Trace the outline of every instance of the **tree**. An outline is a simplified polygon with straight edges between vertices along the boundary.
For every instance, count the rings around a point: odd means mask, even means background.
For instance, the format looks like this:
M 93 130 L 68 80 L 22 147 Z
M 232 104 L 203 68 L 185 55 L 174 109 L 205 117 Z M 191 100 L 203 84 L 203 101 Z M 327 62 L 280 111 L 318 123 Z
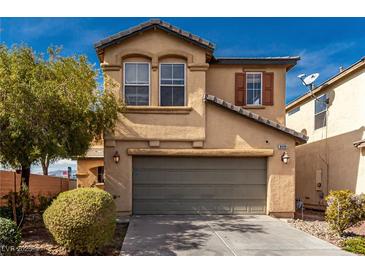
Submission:
M 41 163 L 44 173 L 48 174 L 48 164 L 60 158 L 68 158 L 85 154 L 93 140 L 103 133 L 114 129 L 119 114 L 123 109 L 122 105 L 109 90 L 102 90 L 98 87 L 96 79 L 98 75 L 96 70 L 88 62 L 86 56 L 61 57 L 59 48 L 49 48 L 47 60 L 43 54 L 37 54 L 30 48 L 22 45 L 9 48 L 0 44 L 0 161 L 4 164 L 22 170 L 22 182 L 28 186 L 29 182 L 30 166 L 35 162 Z M 107 85 L 111 90 L 116 85 L 112 83 Z

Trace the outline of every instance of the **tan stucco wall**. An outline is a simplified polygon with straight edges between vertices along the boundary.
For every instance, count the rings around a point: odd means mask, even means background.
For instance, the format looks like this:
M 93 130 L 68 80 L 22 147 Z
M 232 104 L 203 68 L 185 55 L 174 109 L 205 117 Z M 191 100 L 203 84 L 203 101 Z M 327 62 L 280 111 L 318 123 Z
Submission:
M 175 149 L 192 148 L 194 141 L 203 141 L 203 147 L 195 149 L 226 148 L 274 148 L 274 155 L 268 158 L 267 172 L 268 176 L 268 213 L 280 213 L 292 215 L 294 208 L 294 168 L 295 162 L 294 139 L 283 133 L 252 121 L 248 119 L 204 102 L 203 97 L 205 93 L 216 95 L 231 102 L 234 95 L 234 72 L 240 69 L 232 65 L 232 69 L 226 67 L 228 74 L 223 70 L 214 68 L 211 70 L 206 62 L 206 54 L 204 50 L 159 30 L 150 30 L 126 40 L 120 44 L 106 49 L 104 55 L 104 69 L 106 76 L 116 83 L 113 90 L 118 97 L 122 96 L 123 61 L 149 60 L 151 64 L 151 86 L 150 97 L 151 107 L 129 107 L 120 117 L 114 134 L 105 136 L 105 190 L 109 191 L 116 199 L 117 208 L 120 213 L 131 214 L 132 210 L 132 156 L 127 155 L 127 148 L 150 148 L 149 141 L 159 141 L 159 149 L 168 148 Z M 187 65 L 186 80 L 187 107 L 176 107 L 171 109 L 158 106 L 159 63 L 170 60 L 183 60 Z M 273 67 L 250 68 L 254 71 L 273 71 L 275 75 L 274 106 L 263 109 L 254 109 L 253 111 L 270 119 L 284 123 L 285 68 Z M 288 152 L 291 157 L 288 165 L 284 165 L 281 160 L 282 151 L 277 150 L 277 144 L 285 144 L 289 145 Z M 121 157 L 118 165 L 113 160 L 114 151 L 118 151 Z
M 309 138 L 308 144 L 297 147 L 297 164 L 296 168 L 297 172 L 297 197 L 303 199 L 306 203 L 316 205 L 325 203 L 321 197 L 321 191 L 326 196 L 331 189 L 350 189 L 358 193 L 365 192 L 365 163 L 364 152 L 354 147 L 352 143 L 365 138 L 365 110 L 364 106 L 365 98 L 365 70 L 362 69 L 343 79 L 335 85 L 330 86 L 318 95 L 325 93 L 329 94 L 330 102 L 327 114 L 327 126 L 320 129 L 314 130 L 314 100 L 304 102 L 300 107 L 300 111 L 290 115 L 287 114 L 287 126 L 298 131 L 305 130 Z M 316 190 L 316 170 L 322 170 L 322 188 Z
M 207 73 L 207 93 L 218 97 L 234 104 L 235 100 L 235 72 L 247 72 L 251 71 L 264 72 L 274 72 L 274 106 L 264 106 L 261 108 L 246 107 L 251 111 L 257 114 L 285 125 L 285 99 L 286 77 L 286 71 L 285 67 L 269 67 L 265 66 L 255 67 L 242 66 L 238 65 L 211 65 Z
M 77 187 L 90 187 L 96 184 L 97 182 L 97 167 L 102 166 L 104 166 L 104 159 L 100 158 L 91 158 L 81 159 L 81 158 L 77 160 Z
M 229 148 L 239 149 L 250 148 L 269 148 L 274 149 L 274 155 L 268 158 L 267 164 L 268 198 L 267 206 L 269 214 L 284 213 L 290 217 L 294 211 L 295 175 L 295 142 L 291 137 L 245 118 L 231 112 L 212 105 L 207 105 L 207 126 L 206 131 L 207 137 L 203 148 L 196 149 Z M 106 178 L 105 189 L 110 192 L 117 198 L 116 202 L 118 210 L 126 214 L 130 214 L 132 210 L 132 156 L 127 155 L 127 148 L 149 148 L 148 142 L 144 141 L 112 141 L 106 142 L 105 153 L 105 166 Z M 192 142 L 161 142 L 159 148 L 173 148 L 175 149 L 192 148 Z M 287 152 L 292 157 L 287 165 L 283 164 L 281 160 L 281 155 L 283 152 L 278 150 L 278 144 L 287 144 L 288 148 Z M 122 158 L 118 164 L 114 163 L 112 157 L 117 149 Z
M 205 144 L 205 148 L 269 148 L 274 149 L 274 155 L 267 159 L 268 205 L 268 212 L 294 212 L 295 176 L 295 139 L 278 131 L 267 127 L 224 109 L 207 104 L 207 138 Z M 291 158 L 287 166 L 281 160 L 282 151 L 278 150 L 278 144 L 284 144 L 288 145 L 287 151 Z
M 111 66 L 120 66 L 110 71 L 107 67 L 105 72 L 114 82 L 118 84 L 114 91 L 118 97 L 123 96 L 123 68 L 122 63 L 130 61 L 137 61 L 142 60 L 150 62 L 151 67 L 150 76 L 150 106 L 159 106 L 159 64 L 165 62 L 182 62 L 187 65 L 186 74 L 186 105 L 192 109 L 181 115 L 172 112 L 168 115 L 155 114 L 143 115 L 130 113 L 125 115 L 120 115 L 119 123 L 117 125 L 114 138 L 127 139 L 143 139 L 143 138 L 168 140 L 205 139 L 205 133 L 204 131 L 205 123 L 204 105 L 202 100 L 205 90 L 205 76 L 207 67 L 206 60 L 206 52 L 202 49 L 170 35 L 160 30 L 151 30 L 126 41 L 119 45 L 108 48 L 105 52 L 104 62 Z

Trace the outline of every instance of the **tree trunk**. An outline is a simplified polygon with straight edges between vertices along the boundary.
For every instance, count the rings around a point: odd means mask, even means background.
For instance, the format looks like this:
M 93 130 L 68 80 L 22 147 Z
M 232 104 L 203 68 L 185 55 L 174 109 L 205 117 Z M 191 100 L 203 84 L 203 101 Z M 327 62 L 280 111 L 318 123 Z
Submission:
M 48 175 L 49 159 L 47 155 L 44 159 L 41 159 L 41 163 L 43 172 L 43 175 Z
M 23 184 L 29 188 L 30 171 L 30 167 L 28 166 L 22 166 L 21 173 L 21 184 Z

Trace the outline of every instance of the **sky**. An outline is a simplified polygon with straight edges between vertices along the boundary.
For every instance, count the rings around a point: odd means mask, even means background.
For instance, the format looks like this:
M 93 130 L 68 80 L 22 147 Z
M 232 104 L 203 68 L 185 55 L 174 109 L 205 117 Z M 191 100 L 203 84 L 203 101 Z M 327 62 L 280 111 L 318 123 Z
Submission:
M 320 76 L 316 83 L 319 84 L 338 72 L 340 66 L 346 67 L 354 63 L 365 55 L 365 18 L 181 18 L 159 18 L 181 28 L 200 36 L 216 44 L 215 56 L 222 57 L 301 56 L 301 61 L 287 74 L 287 103 L 307 91 L 296 76 L 302 73 L 310 74 L 319 71 Z M 63 55 L 83 54 L 87 55 L 89 61 L 99 67 L 93 44 L 101 39 L 150 19 L 151 18 L 136 18 L 0 18 L 0 41 L 9 46 L 13 44 L 25 43 L 40 52 L 45 52 L 48 46 L 53 45 L 63 46 Z
M 286 101 L 289 102 L 307 91 L 306 87 L 303 86 L 297 76 L 302 73 L 310 74 L 318 71 L 321 75 L 316 82 L 318 85 L 337 73 L 340 66 L 347 67 L 365 56 L 365 18 L 209 18 L 159 18 L 216 44 L 214 55 L 218 57 L 254 57 L 277 56 L 300 56 L 301 60 L 287 75 Z M 93 44 L 101 39 L 151 19 L 152 18 L 136 18 L 0 18 L 0 42 L 9 46 L 22 43 L 29 45 L 38 52 L 45 52 L 49 45 L 62 46 L 64 55 L 84 54 L 95 67 L 99 68 L 97 57 L 94 49 Z M 65 164 L 69 165 L 74 162 L 70 161 Z

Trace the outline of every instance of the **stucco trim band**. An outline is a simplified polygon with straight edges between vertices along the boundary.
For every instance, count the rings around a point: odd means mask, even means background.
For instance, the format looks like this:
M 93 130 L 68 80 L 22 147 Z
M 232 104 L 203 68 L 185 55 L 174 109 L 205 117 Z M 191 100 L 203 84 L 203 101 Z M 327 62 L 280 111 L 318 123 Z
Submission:
M 151 106 L 130 106 L 126 107 L 126 113 L 144 113 L 163 114 L 188 114 L 192 111 L 192 107 L 163 107 L 157 106 L 155 107 Z
M 145 156 L 183 156 L 190 157 L 188 156 L 201 157 L 266 157 L 273 156 L 274 152 L 273 149 L 159 149 L 131 148 L 126 151 L 128 155 L 140 156 L 144 155 Z

